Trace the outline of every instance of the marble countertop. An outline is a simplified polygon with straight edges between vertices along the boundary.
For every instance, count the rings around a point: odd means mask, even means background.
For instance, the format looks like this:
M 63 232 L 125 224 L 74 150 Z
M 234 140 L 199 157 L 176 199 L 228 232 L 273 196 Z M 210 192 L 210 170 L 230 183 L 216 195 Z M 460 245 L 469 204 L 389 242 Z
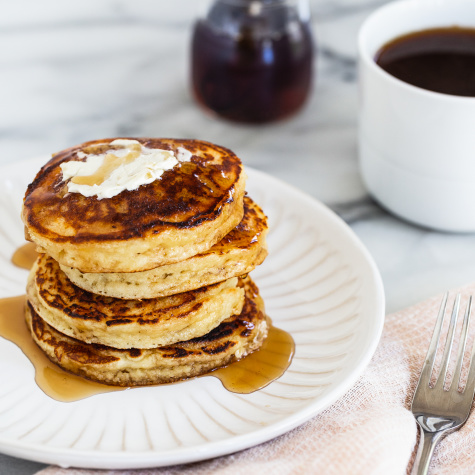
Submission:
M 0 37 L 4 46 L 0 51 L 1 86 L 0 93 L 0 165 L 51 153 L 86 140 L 115 136 L 162 136 L 200 138 L 224 145 L 235 151 L 248 165 L 285 180 L 325 203 L 348 223 L 368 249 L 380 270 L 385 288 L 388 312 L 392 312 L 450 288 L 475 280 L 475 234 L 447 234 L 419 228 L 399 220 L 379 207 L 368 195 L 359 175 L 357 155 L 357 90 L 356 37 L 359 26 L 373 9 L 387 2 L 379 0 L 311 0 L 311 7 L 318 51 L 313 95 L 302 112 L 287 121 L 258 127 L 236 125 L 207 116 L 193 101 L 189 88 L 189 44 L 192 21 L 200 14 L 200 2 L 193 0 L 158 1 L 154 0 L 110 0 L 73 2 L 21 0 L 1 0 Z M 10 475 L 35 473 L 42 465 L 0 457 L 0 469 L 8 463 Z

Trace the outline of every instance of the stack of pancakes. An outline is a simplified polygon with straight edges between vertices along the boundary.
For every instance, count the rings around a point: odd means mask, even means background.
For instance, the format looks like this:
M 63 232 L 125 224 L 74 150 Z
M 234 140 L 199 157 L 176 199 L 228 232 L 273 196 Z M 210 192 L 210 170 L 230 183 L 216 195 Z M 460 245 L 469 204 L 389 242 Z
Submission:
M 191 158 L 164 172 L 159 179 L 130 191 L 125 190 L 113 197 L 101 199 L 69 192 L 60 165 L 68 161 L 84 161 L 89 154 L 111 153 L 120 146 L 110 145 L 114 138 L 82 144 L 56 154 L 40 171 L 26 191 L 22 213 L 27 239 L 35 242 L 40 253 L 28 279 L 26 319 L 34 340 L 50 359 L 68 371 L 95 381 L 122 386 L 164 383 L 199 375 L 240 359 L 260 347 L 267 334 L 268 324 L 258 289 L 247 274 L 264 260 L 267 254 L 265 239 L 268 224 L 262 211 L 245 193 L 245 175 L 239 158 L 227 149 L 198 140 L 138 139 L 146 148 L 170 150 L 177 154 L 180 148 L 191 152 Z

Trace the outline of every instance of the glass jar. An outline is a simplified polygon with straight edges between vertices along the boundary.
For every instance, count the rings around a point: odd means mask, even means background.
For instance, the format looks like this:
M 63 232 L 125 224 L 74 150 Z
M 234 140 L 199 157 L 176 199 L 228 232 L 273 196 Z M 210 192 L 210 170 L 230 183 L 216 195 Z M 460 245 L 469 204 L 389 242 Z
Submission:
M 309 17 L 308 0 L 216 0 L 212 4 L 206 17 L 195 24 L 192 42 L 191 63 L 193 91 L 197 101 L 207 109 L 226 119 L 240 122 L 261 123 L 282 119 L 296 112 L 305 102 L 311 89 L 314 49 Z

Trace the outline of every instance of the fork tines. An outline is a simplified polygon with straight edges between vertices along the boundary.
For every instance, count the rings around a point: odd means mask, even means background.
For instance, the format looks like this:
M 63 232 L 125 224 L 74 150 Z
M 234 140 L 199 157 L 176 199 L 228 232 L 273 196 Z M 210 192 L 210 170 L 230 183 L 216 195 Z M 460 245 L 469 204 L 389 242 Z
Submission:
M 426 384 L 430 386 L 431 376 L 434 366 L 441 333 L 445 316 L 448 297 L 448 291 L 444 296 L 439 311 L 436 323 L 419 382 L 419 384 Z M 443 354 L 440 366 L 440 370 L 435 383 L 434 388 L 443 388 L 446 380 L 454 339 L 460 305 L 460 294 L 457 294 L 452 311 Z M 457 354 L 456 366 L 452 380 L 449 389 L 452 388 L 454 382 L 456 382 L 455 391 L 459 387 L 465 350 L 467 341 L 468 331 L 471 313 L 472 296 L 470 296 L 466 307 Z M 466 386 L 470 386 L 469 390 L 475 387 L 475 365 L 474 361 L 475 351 L 475 346 L 472 344 L 472 352 L 469 373 Z

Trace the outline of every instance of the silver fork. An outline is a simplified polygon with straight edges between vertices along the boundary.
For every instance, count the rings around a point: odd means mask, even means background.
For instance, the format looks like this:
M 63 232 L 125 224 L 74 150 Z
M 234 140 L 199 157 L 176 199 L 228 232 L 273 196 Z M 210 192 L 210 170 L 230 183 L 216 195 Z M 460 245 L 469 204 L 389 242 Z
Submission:
M 439 374 L 433 388 L 429 387 L 444 318 L 448 296 L 447 292 L 442 301 L 433 334 L 420 377 L 413 399 L 411 409 L 420 429 L 421 438 L 419 447 L 412 473 L 420 475 L 428 473 L 430 461 L 436 445 L 446 435 L 460 428 L 468 419 L 475 391 L 475 344 L 472 348 L 470 367 L 465 387 L 462 392 L 458 390 L 467 338 L 471 309 L 472 297 L 470 296 L 465 313 L 458 350 L 455 372 L 448 390 L 444 390 L 460 305 L 460 293 L 456 297 L 451 316 Z

